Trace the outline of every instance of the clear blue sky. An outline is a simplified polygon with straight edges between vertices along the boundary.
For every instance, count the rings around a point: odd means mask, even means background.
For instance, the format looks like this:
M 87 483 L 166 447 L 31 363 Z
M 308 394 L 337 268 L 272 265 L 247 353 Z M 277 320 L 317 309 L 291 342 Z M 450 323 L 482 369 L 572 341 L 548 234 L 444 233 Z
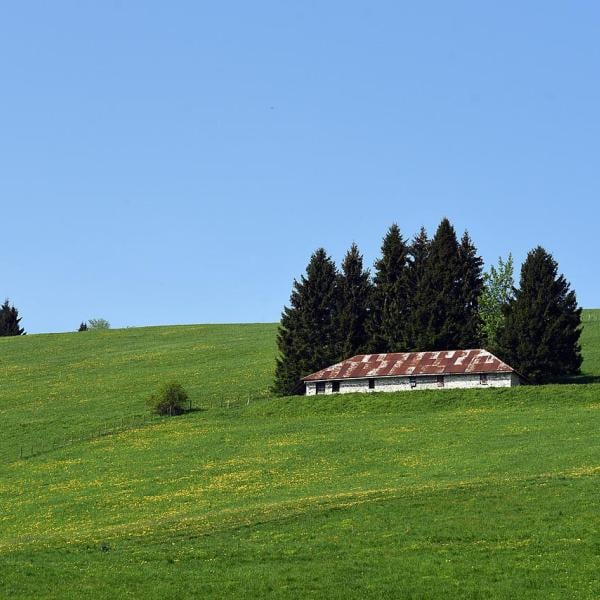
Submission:
M 177 323 L 275 321 L 288 300 L 292 280 L 302 272 L 312 251 L 322 244 L 338 262 L 354 240 L 371 265 L 387 227 L 395 220 L 407 236 L 423 224 L 432 231 L 444 214 L 461 230 L 468 228 L 487 264 L 512 251 L 519 265 L 528 249 L 540 243 L 554 254 L 584 307 L 600 306 L 600 4 L 596 2 L 352 2 L 241 2 L 60 1 L 3 3 L 0 13 L 0 179 L 2 250 L 0 296 L 13 299 L 29 332 L 73 330 L 82 320 L 101 315 L 116 326 Z

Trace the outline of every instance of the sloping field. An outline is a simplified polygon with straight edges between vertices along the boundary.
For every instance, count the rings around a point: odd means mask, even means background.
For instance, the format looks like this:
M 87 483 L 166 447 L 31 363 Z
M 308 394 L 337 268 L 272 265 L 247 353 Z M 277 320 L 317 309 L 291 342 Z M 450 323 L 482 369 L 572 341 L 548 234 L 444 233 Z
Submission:
M 597 598 L 600 594 L 600 435 L 600 384 L 585 383 L 500 390 L 423 392 L 287 399 L 267 399 L 275 349 L 273 324 L 153 328 L 0 340 L 0 403 L 2 452 L 7 457 L 0 469 L 0 598 L 233 597 L 350 597 Z M 203 410 L 67 445 L 25 460 L 17 459 L 22 441 L 76 432 L 94 432 L 106 419 L 142 414 L 145 398 L 159 380 L 180 379 Z M 600 310 L 584 315 L 584 382 L 593 382 L 600 374 Z

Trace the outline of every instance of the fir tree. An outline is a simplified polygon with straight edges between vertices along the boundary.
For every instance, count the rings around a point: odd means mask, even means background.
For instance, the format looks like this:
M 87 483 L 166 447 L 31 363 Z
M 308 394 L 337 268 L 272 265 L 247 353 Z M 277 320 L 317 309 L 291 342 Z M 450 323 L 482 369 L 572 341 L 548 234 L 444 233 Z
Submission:
M 409 249 L 410 261 L 408 272 L 409 284 L 409 313 L 407 330 L 409 339 L 408 348 L 411 349 L 415 346 L 415 342 L 417 335 L 417 328 L 413 318 L 415 302 L 421 282 L 429 254 L 430 242 L 425 228 L 421 227 L 420 232 L 414 237 Z
M 477 251 L 467 231 L 465 231 L 458 249 L 459 273 L 460 277 L 459 284 L 463 310 L 462 325 L 458 340 L 457 348 L 478 348 L 481 344 L 480 332 L 479 299 L 483 285 L 483 278 L 482 274 L 483 260 L 477 255 Z
M 360 353 L 366 351 L 368 342 L 368 334 L 366 328 L 367 320 L 369 313 L 369 303 L 371 291 L 371 286 L 369 272 L 363 269 L 363 259 L 356 244 L 352 244 L 343 261 L 337 284 L 338 291 L 337 300 L 336 328 L 340 337 L 338 349 L 338 359 L 341 360 Z
M 464 309 L 461 291 L 461 266 L 459 260 L 459 249 L 455 231 L 448 219 L 443 218 L 429 247 L 429 253 L 421 278 L 420 284 L 415 294 L 411 319 L 415 350 L 439 350 L 459 348 L 463 327 L 463 315 Z
M 398 226 L 393 223 L 384 238 L 381 250 L 381 258 L 376 261 L 373 291 L 371 299 L 370 314 L 368 323 L 369 339 L 369 347 L 371 352 L 394 352 L 406 350 L 408 343 L 409 278 L 408 271 L 408 248 Z
M 410 267 L 409 271 L 411 287 L 412 285 L 415 289 L 422 277 L 426 262 L 429 255 L 430 241 L 424 227 L 421 227 L 420 231 L 413 239 L 409 249 L 410 259 Z
M 521 269 L 520 285 L 505 310 L 505 322 L 499 337 L 499 353 L 502 358 L 532 383 L 541 383 L 566 375 L 579 374 L 582 360 L 579 342 L 581 331 L 581 309 L 577 305 L 576 295 L 563 275 L 558 275 L 558 264 L 546 250 L 539 246 L 529 253 Z
M 11 306 L 9 301 L 7 298 L 4 303 L 0 307 L 0 336 L 15 336 L 24 335 L 25 333 L 24 329 L 20 325 L 21 319 L 18 314 L 18 310 L 13 306 Z
M 280 395 L 298 394 L 304 391 L 302 377 L 334 363 L 337 358 L 338 341 L 335 327 L 337 274 L 335 265 L 322 248 L 313 253 L 305 273 L 298 281 L 294 281 L 289 307 L 284 308 L 277 337 L 279 356 L 276 363 L 276 371 L 273 391 Z
M 88 330 L 88 326 L 86 322 L 84 320 L 80 325 L 78 331 L 79 332 L 87 331 Z
M 503 326 L 505 315 L 504 309 L 513 297 L 514 284 L 513 265 L 512 255 L 510 253 L 506 261 L 499 257 L 497 266 L 492 265 L 484 275 L 484 281 L 479 300 L 480 332 L 480 337 L 485 348 L 493 352 L 497 352 L 498 336 Z

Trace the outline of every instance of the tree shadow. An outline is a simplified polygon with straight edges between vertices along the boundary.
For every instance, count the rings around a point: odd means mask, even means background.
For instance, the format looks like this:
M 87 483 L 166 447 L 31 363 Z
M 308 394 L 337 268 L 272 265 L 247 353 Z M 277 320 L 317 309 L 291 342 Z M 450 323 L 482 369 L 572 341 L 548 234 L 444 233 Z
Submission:
M 567 376 L 558 378 L 552 383 L 565 384 L 595 384 L 600 383 L 600 375 L 582 374 L 583 375 Z

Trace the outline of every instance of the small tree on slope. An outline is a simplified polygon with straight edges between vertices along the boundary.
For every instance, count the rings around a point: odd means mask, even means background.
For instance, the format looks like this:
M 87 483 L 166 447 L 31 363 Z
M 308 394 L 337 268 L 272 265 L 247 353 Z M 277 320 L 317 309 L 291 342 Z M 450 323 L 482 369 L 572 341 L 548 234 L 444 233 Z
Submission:
M 338 340 L 335 327 L 336 291 L 336 282 L 337 274 L 335 264 L 321 247 L 312 255 L 306 271 L 299 281 L 294 281 L 289 307 L 284 308 L 277 337 L 277 343 L 280 355 L 277 361 L 273 391 L 278 395 L 303 394 L 304 388 L 300 378 L 331 364 L 337 359 Z
M 9 301 L 7 298 L 4 303 L 0 307 L 0 336 L 18 336 L 26 334 L 24 330 L 20 325 L 21 318 L 19 317 L 18 310 L 13 306 L 11 306 Z
M 558 264 L 547 251 L 540 246 L 529 252 L 521 270 L 520 287 L 505 309 L 505 321 L 499 337 L 499 355 L 532 383 L 542 383 L 560 376 L 578 374 L 582 361 L 579 339 L 581 334 L 581 309 L 577 305 L 576 295 L 562 274 L 558 275 Z

